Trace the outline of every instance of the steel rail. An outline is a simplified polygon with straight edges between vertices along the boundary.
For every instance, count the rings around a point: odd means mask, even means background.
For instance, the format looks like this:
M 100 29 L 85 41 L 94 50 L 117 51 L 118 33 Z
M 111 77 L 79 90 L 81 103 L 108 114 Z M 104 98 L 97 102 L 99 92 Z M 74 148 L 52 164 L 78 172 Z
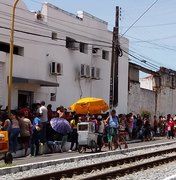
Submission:
M 158 166 L 162 164 L 168 163 L 176 160 L 176 155 L 168 157 L 167 157 L 160 159 L 155 160 L 148 162 L 143 163 L 136 165 L 131 166 L 116 170 L 111 170 L 113 171 L 103 173 L 96 175 L 88 176 L 90 177 L 80 178 L 83 180 L 93 180 L 108 179 L 112 179 L 123 176 L 127 174 L 128 174 L 142 170 L 148 169 L 149 168 L 153 168 L 154 166 Z
M 140 155 L 134 156 L 118 159 L 107 161 L 90 165 L 79 167 L 77 167 L 61 171 L 43 174 L 25 178 L 22 179 L 25 180 L 36 180 L 40 179 L 45 180 L 58 180 L 64 177 L 67 178 L 71 178 L 75 175 L 80 175 L 85 173 L 89 173 L 93 170 L 99 170 L 111 167 L 114 167 L 118 165 L 124 165 L 122 164 L 138 161 L 142 159 L 146 159 L 152 157 L 158 156 L 169 153 L 176 152 L 176 148 L 169 148 L 171 149 L 160 150 L 162 151 L 157 151 L 149 153 L 145 153 Z M 119 168 L 118 172 L 113 172 L 112 171 L 112 176 L 114 173 L 117 174 L 124 174 L 123 171 L 123 168 L 121 171 Z M 105 174 L 101 174 L 105 177 L 110 176 L 111 174 L 103 173 Z M 133 171 L 128 168 L 124 170 L 124 172 L 127 172 L 127 170 L 131 171 Z M 136 166 L 134 166 L 135 171 L 137 169 L 139 168 Z M 150 166 L 150 163 L 144 163 L 143 165 L 145 168 L 145 164 L 149 164 Z M 176 158 L 176 154 L 173 158 L 175 160 Z M 156 160 L 156 164 L 160 160 Z M 165 160 L 169 159 L 166 156 Z M 100 179 L 102 178 L 98 177 L 98 176 L 97 174 L 97 178 Z M 163 160 L 162 158 L 161 160 Z M 140 166 L 139 164 L 138 166 Z M 132 167 L 131 169 L 133 169 Z M 93 178 L 95 178 L 94 176 Z

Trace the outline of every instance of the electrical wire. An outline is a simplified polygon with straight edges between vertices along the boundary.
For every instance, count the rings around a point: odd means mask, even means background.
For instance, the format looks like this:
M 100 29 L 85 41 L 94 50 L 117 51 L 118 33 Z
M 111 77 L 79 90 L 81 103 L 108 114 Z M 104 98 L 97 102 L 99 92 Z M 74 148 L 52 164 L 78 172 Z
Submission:
M 148 66 L 156 70 L 158 70 L 159 67 L 157 67 L 151 63 L 144 59 L 141 59 L 137 57 L 136 56 L 131 54 L 131 53 L 128 52 L 123 49 L 122 50 L 122 51 L 135 59 L 141 62 L 142 63 L 143 63 Z
M 41 23 L 42 27 L 36 26 L 34 24 L 34 27 L 43 29 L 48 30 L 45 28 L 43 28 L 44 25 L 47 26 L 49 31 L 51 31 L 51 29 L 49 29 L 49 27 L 53 29 L 53 30 L 60 31 L 64 33 L 70 34 L 70 33 L 75 35 L 78 36 L 83 37 L 89 39 L 93 41 L 101 42 L 104 43 L 111 44 L 111 43 L 106 41 L 94 39 L 93 38 L 89 38 L 89 37 L 78 34 L 68 31 L 62 30 L 64 29 L 59 29 L 54 27 L 43 24 L 42 25 Z M 34 23 L 34 21 L 31 21 L 31 23 L 32 24 L 28 26 L 31 26 L 32 25 L 33 28 L 33 25 L 32 23 Z M 26 21 L 28 20 L 23 18 L 24 21 Z M 18 22 L 21 24 L 23 24 L 23 22 Z M 1 11 L 0 14 L 2 13 Z
M 23 31 L 18 29 L 14 29 L 15 33 L 16 32 L 24 33 L 30 35 L 37 36 L 45 38 L 47 38 L 51 39 L 51 36 L 49 36 L 41 34 L 34 33 L 26 31 Z M 103 47 L 111 48 L 113 46 L 108 46 L 104 45 L 96 44 L 84 42 L 86 44 L 94 46 Z M 2 26 L 0 26 L 1 29 L 11 30 L 11 28 Z M 63 41 L 66 41 L 66 39 L 59 38 L 55 38 L 55 39 Z M 82 42 L 79 41 L 74 41 L 80 43 Z
M 140 15 L 134 22 L 135 23 L 132 23 L 129 27 L 122 35 L 122 38 L 136 23 L 150 10 L 158 1 L 159 0 L 155 0 L 157 1 L 153 1 L 155 2 L 153 3 Z
M 176 49 L 175 49 L 165 46 L 155 43 L 151 42 L 149 42 L 146 40 L 147 41 L 143 40 L 142 40 L 138 38 L 133 37 L 126 35 L 127 39 L 129 37 L 136 40 L 140 40 L 144 42 L 145 43 L 146 43 L 160 47 L 168 50 L 175 51 L 176 51 Z

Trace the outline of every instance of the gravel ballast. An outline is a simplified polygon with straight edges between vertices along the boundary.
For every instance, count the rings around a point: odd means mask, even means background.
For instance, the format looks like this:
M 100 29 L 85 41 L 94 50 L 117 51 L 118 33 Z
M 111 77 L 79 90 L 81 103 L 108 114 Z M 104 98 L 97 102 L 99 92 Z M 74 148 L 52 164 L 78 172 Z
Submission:
M 38 175 L 43 174 L 60 171 L 67 169 L 75 168 L 76 167 L 80 167 L 97 163 L 108 161 L 116 159 L 120 159 L 123 158 L 137 155 L 142 154 L 149 152 L 154 152 L 160 150 L 173 148 L 175 147 L 176 149 L 176 145 L 175 143 L 173 144 L 160 146 L 149 148 L 144 148 L 144 147 L 139 150 L 134 150 L 119 151 L 113 152 L 112 155 L 108 154 L 105 156 L 97 157 L 101 155 L 98 154 L 93 157 L 95 158 L 89 158 L 89 156 L 87 156 L 79 158 L 75 158 L 74 161 L 70 162 L 68 162 L 65 160 L 66 163 L 62 160 L 61 159 L 62 163 L 45 167 L 32 169 L 26 171 L 20 172 L 13 171 L 15 172 L 13 173 L 2 175 L 0 176 L 0 180 L 6 180 L 21 179 L 27 177 L 35 176 Z
M 141 171 L 131 174 L 122 177 L 118 177 L 115 179 L 122 180 L 176 180 L 176 176 L 172 178 L 173 175 L 176 174 L 175 162 L 170 162 L 172 163 L 169 163 L 152 168 L 145 170 Z

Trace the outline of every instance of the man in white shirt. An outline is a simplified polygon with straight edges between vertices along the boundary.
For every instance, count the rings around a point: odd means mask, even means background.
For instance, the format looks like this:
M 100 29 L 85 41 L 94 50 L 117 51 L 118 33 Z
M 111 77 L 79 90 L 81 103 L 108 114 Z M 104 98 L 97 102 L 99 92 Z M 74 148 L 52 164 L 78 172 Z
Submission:
M 45 143 L 46 141 L 46 125 L 48 121 L 48 111 L 46 107 L 45 106 L 45 101 L 41 101 L 41 105 L 39 109 L 40 119 L 40 120 L 42 124 L 41 139 L 40 138 L 41 143 Z
M 40 117 L 41 115 L 40 119 L 42 123 L 45 122 L 49 121 L 48 120 L 48 111 L 46 107 L 45 106 L 45 101 L 42 101 L 41 103 L 41 107 L 39 109 Z

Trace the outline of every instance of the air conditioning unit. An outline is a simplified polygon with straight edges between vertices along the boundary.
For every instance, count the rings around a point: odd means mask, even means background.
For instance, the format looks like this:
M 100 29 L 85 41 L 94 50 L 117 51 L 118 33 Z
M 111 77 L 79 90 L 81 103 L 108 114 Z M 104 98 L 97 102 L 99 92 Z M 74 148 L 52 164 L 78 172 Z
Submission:
M 92 79 L 96 79 L 96 69 L 97 68 L 93 67 L 91 69 L 91 77 Z
M 100 48 L 94 47 L 92 49 L 92 55 L 95 56 L 101 56 L 101 52 Z
M 91 76 L 90 67 L 89 65 L 86 65 L 86 77 L 89 78 Z
M 82 77 L 89 78 L 90 78 L 91 74 L 91 70 L 89 65 L 81 64 L 80 76 Z
M 100 68 L 96 68 L 95 72 L 96 70 L 96 79 L 99 80 L 100 78 Z
M 80 77 L 86 77 L 86 65 L 85 64 L 81 64 L 80 75 Z
M 50 67 L 50 73 L 53 75 L 62 75 L 63 73 L 63 64 L 55 62 L 51 62 Z

